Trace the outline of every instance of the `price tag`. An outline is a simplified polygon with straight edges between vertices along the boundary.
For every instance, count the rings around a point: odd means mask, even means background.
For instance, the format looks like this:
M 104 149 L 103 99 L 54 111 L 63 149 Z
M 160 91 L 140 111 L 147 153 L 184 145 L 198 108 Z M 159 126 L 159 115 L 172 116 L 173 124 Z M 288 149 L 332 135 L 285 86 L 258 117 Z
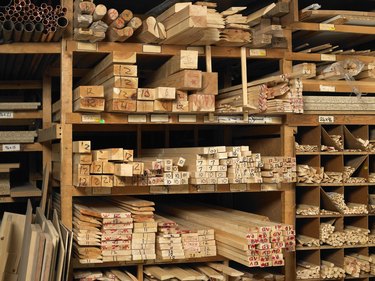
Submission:
M 94 43 L 82 42 L 77 42 L 77 50 L 86 51 L 97 51 L 98 49 L 98 44 Z
M 151 122 L 160 122 L 165 123 L 169 122 L 169 116 L 165 114 L 166 115 L 162 114 L 155 114 L 151 115 Z
M 217 118 L 219 123 L 226 123 L 230 124 L 237 123 L 246 123 L 246 121 L 244 121 L 242 116 L 218 116 L 218 118 Z
M 196 115 L 179 115 L 179 122 L 182 123 L 194 123 L 198 120 L 197 119 Z
M 14 116 L 12 111 L 0 111 L 0 119 L 12 119 L 13 117 Z
M 142 51 L 145 53 L 161 53 L 161 46 L 157 45 L 147 45 L 147 44 L 142 46 Z
M 320 25 L 319 23 L 319 28 L 320 30 L 333 31 L 335 30 L 335 25 L 333 24 L 327 24 L 321 23 Z
M 334 116 L 319 116 L 318 121 L 320 123 L 334 123 L 335 119 Z
M 336 92 L 335 86 L 320 85 L 320 91 L 323 92 Z
M 19 151 L 20 151 L 20 144 L 3 144 L 2 147 L 2 151 L 6 152 Z
M 147 116 L 145 115 L 128 115 L 128 122 L 131 123 L 146 123 L 147 121 Z
M 102 119 L 101 118 L 100 114 L 83 114 L 81 117 L 81 122 L 84 123 L 104 123 L 106 122 Z
M 282 121 L 281 117 L 271 117 L 253 116 L 249 116 L 249 123 L 252 124 L 281 124 L 282 122 Z
M 336 55 L 328 54 L 321 54 L 321 61 L 336 61 Z
M 267 53 L 266 49 L 250 49 L 249 51 L 249 55 L 252 56 L 258 56 L 263 57 L 267 55 Z

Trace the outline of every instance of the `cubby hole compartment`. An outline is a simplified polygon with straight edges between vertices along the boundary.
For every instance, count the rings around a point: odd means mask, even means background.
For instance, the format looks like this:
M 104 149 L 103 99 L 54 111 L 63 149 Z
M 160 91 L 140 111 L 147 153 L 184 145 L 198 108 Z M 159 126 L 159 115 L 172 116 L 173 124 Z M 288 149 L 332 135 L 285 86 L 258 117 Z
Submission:
M 320 266 L 320 251 L 317 249 L 313 250 L 309 250 L 299 251 L 297 254 L 296 261 L 297 271 L 300 263 L 301 264 L 307 263 L 315 265 Z M 299 280 L 305 280 L 303 279 L 296 279 Z
M 346 183 L 353 184 L 360 184 L 364 182 L 368 182 L 369 174 L 369 157 L 366 155 L 359 155 L 361 156 L 353 155 L 345 155 L 344 158 L 344 169 L 345 171 L 345 167 L 349 167 L 346 169 L 355 169 L 353 173 L 349 176 L 351 177 L 345 181 Z
M 320 222 L 319 218 L 299 218 L 296 222 L 296 231 L 297 235 L 302 235 L 310 237 L 317 239 L 319 239 L 319 232 Z
M 344 217 L 344 226 L 346 242 L 344 245 L 346 247 L 363 247 L 367 245 L 368 243 L 368 235 L 366 232 L 369 228 L 368 221 L 368 217 L 366 216 L 351 216 L 349 217 Z M 358 234 L 356 232 L 352 233 L 350 232 L 351 230 L 356 231 L 356 228 L 363 230 L 366 235 Z
M 339 217 L 341 216 L 340 212 L 341 212 L 339 208 L 336 206 L 328 195 L 327 192 L 334 192 L 342 194 L 344 194 L 344 188 L 341 186 L 334 186 L 326 187 L 326 186 L 320 188 L 320 204 L 321 212 L 320 216 L 323 218 L 324 217 L 330 218 L 331 217 Z
M 298 155 L 296 156 L 297 166 L 297 185 L 301 186 L 306 185 L 315 185 L 320 182 L 320 181 L 322 174 L 322 170 L 320 164 L 320 155 Z M 306 175 L 302 175 L 298 176 L 299 175 L 298 168 L 299 165 L 303 166 L 307 165 L 309 167 L 308 170 L 306 166 L 306 168 L 309 172 L 310 173 Z M 316 169 L 315 176 L 310 176 L 311 168 Z M 310 183 L 311 181 L 315 181 L 315 183 Z
M 343 268 L 344 262 L 343 258 L 344 256 L 344 250 L 339 248 L 340 249 L 321 249 L 320 256 L 321 257 L 321 261 L 327 261 L 335 264 L 335 266 Z
M 346 203 L 348 207 L 354 207 L 349 204 L 350 203 L 361 204 L 366 205 L 366 210 L 369 199 L 368 196 L 368 186 L 364 185 L 365 186 L 345 186 L 344 189 L 344 195 L 345 203 Z M 362 215 L 366 216 L 368 214 L 363 213 L 358 215 Z
M 334 176 L 329 172 L 337 173 L 341 173 L 341 180 L 340 178 L 340 174 L 339 174 L 335 176 L 335 180 L 332 182 L 328 181 L 324 183 L 322 180 L 322 184 L 328 185 L 337 184 L 341 184 L 342 182 L 342 174 L 344 167 L 343 169 L 344 164 L 343 155 L 321 155 L 321 166 L 324 167 L 324 173 L 325 173 L 332 178 L 334 178 Z
M 375 153 L 374 153 L 370 155 L 369 156 L 369 179 L 368 177 L 369 183 L 374 184 L 375 184 Z
M 320 199 L 319 201 L 320 195 L 320 187 L 318 186 L 306 186 L 302 187 L 297 187 L 296 190 L 296 198 L 297 210 L 300 204 L 301 205 L 308 205 L 315 206 L 319 208 L 320 208 Z M 307 216 L 305 215 L 299 214 L 301 215 L 297 215 L 297 217 L 302 216 Z
M 359 138 L 365 141 L 369 139 L 369 137 L 368 126 L 354 125 L 350 125 L 352 126 L 344 126 L 344 145 L 345 151 L 357 152 L 366 151 L 366 149 L 364 146 L 358 139 Z
M 369 138 L 370 142 L 375 143 L 375 125 L 370 125 L 369 128 Z
M 341 151 L 343 150 L 344 138 L 343 126 L 339 125 L 328 125 L 326 126 L 322 126 L 321 129 L 321 143 L 322 147 L 324 146 L 329 147 L 333 147 L 333 151 L 327 150 L 321 152 L 334 152 Z M 337 142 L 341 139 L 341 145 Z M 337 141 L 333 140 L 337 138 Z
M 344 259 L 345 257 L 345 256 L 349 256 L 354 255 L 352 256 L 358 255 L 369 256 L 371 252 L 371 250 L 367 247 L 355 247 L 351 248 L 345 248 L 344 251 Z M 345 280 L 346 279 L 355 280 L 370 280 L 366 278 L 368 278 L 372 276 L 370 273 L 365 273 L 361 271 L 361 275 L 360 273 L 359 277 L 354 277 L 350 275 L 347 272 Z M 369 279 L 372 280 L 374 279 Z
M 319 126 L 303 126 L 299 127 L 298 128 L 298 132 L 296 136 L 295 137 L 295 141 L 300 145 L 304 145 L 317 146 L 317 151 L 320 151 L 320 141 L 321 135 Z M 304 153 L 308 154 L 310 152 L 298 151 L 296 149 L 296 153 Z
M 325 224 L 329 224 L 333 226 L 334 226 L 334 233 L 342 233 L 344 228 L 344 221 L 343 217 L 329 218 L 327 218 L 323 217 L 325 218 L 320 218 L 320 225 Z M 333 242 L 332 238 L 329 239 L 332 241 L 327 241 L 322 239 L 322 237 L 320 237 L 321 243 L 320 249 L 324 249 L 341 248 L 339 247 L 332 246 L 332 242 Z M 319 226 L 319 230 L 320 232 L 320 228 Z

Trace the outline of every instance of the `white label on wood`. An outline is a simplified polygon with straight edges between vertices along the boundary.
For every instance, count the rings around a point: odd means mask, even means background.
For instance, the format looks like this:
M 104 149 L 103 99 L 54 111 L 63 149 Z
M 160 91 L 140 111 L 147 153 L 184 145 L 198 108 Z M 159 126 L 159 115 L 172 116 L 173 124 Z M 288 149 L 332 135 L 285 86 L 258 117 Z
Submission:
M 247 123 L 247 120 L 244 120 L 242 116 L 218 116 L 218 122 L 221 123 L 230 123 L 228 124 L 235 123 Z
M 336 55 L 328 54 L 321 54 L 321 61 L 336 61 Z
M 14 115 L 12 111 L 0 111 L 0 119 L 9 119 L 13 118 Z
M 320 85 L 320 91 L 323 92 L 334 92 L 336 91 L 335 86 Z
M 161 53 L 161 46 L 157 45 L 143 45 L 142 47 L 142 51 L 145 53 Z
M 3 144 L 2 147 L 2 151 L 8 151 L 6 152 L 16 151 L 20 151 L 20 144 Z
M 81 119 L 82 123 L 105 123 L 103 122 L 102 122 L 100 114 L 82 114 Z
M 268 124 L 280 122 L 281 124 L 281 118 L 279 117 L 269 117 L 253 116 L 249 116 L 249 123 L 252 124 Z
M 169 122 L 169 117 L 168 115 L 160 114 L 155 114 L 151 115 L 151 122 L 161 122 L 166 123 L 164 122 Z
M 146 123 L 147 121 L 147 116 L 145 115 L 128 115 L 128 122 L 131 123 Z
M 188 47 L 185 49 L 192 51 L 198 51 L 199 56 L 200 55 L 204 55 L 205 53 L 205 48 L 203 47 L 197 47 L 191 46 L 193 47 Z
M 263 57 L 267 55 L 267 53 L 266 49 L 250 49 L 249 51 L 249 55 L 252 56 Z
M 321 123 L 334 123 L 335 119 L 334 116 L 319 116 L 318 122 Z
M 98 50 L 98 46 L 97 43 L 78 42 L 77 43 L 77 50 L 88 51 L 96 51 Z
M 319 29 L 321 30 L 334 31 L 335 29 L 335 25 L 333 24 L 326 24 L 322 23 L 320 24 L 319 25 Z
M 182 123 L 195 123 L 197 120 L 197 116 L 195 115 L 179 115 L 179 122 Z

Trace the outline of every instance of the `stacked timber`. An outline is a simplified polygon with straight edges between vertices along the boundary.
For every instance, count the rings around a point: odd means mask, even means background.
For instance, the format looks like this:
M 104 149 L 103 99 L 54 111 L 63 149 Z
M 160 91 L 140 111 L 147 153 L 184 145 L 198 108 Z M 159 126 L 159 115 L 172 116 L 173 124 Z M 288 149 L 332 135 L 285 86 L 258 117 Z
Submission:
M 105 104 L 103 100 L 103 95 L 99 96 L 102 103 L 100 108 L 108 112 L 135 112 L 137 108 L 137 100 L 136 102 L 138 84 L 136 60 L 136 53 L 112 52 L 82 78 L 79 83 L 81 85 L 96 85 L 100 89 L 104 89 Z
M 309 22 L 313 22 L 331 24 L 357 25 L 368 26 L 375 26 L 375 13 L 373 12 L 356 11 L 342 10 L 323 10 L 317 9 L 319 10 L 309 9 L 304 9 L 300 11 L 300 21 Z
M 297 167 L 296 166 L 296 159 L 292 157 L 267 157 L 263 156 L 262 159 L 263 164 L 262 171 L 263 183 L 285 183 L 296 182 L 297 178 L 296 171 Z
M 319 150 L 319 149 L 318 145 L 306 145 L 298 144 L 296 141 L 295 144 L 295 148 L 297 153 L 310 152 L 318 152 Z
M 359 263 L 356 258 L 348 255 L 345 255 L 344 258 L 344 267 L 346 274 L 350 275 L 350 276 L 359 278 L 361 270 L 360 264 Z
M 316 279 L 320 278 L 320 266 L 318 265 L 303 261 L 297 261 L 296 276 L 297 279 Z
M 304 108 L 305 112 L 313 113 L 317 111 L 321 112 L 324 111 L 329 111 L 333 112 L 335 111 L 355 113 L 363 114 L 367 112 L 371 112 L 375 110 L 375 98 L 368 96 L 357 97 L 353 96 L 303 96 Z
M 298 246 L 307 247 L 318 247 L 320 246 L 320 242 L 319 239 L 304 235 L 298 234 L 297 235 L 296 240 L 298 244 L 297 244 Z
M 355 261 L 358 265 L 360 269 L 360 274 L 367 274 L 371 273 L 371 265 L 373 262 L 373 260 L 371 256 L 367 256 L 359 254 L 353 254 L 347 255 L 349 261 L 352 257 L 354 263 L 354 259 Z
M 327 194 L 331 200 L 334 205 L 339 209 L 341 213 L 346 214 L 368 214 L 367 206 L 366 204 L 352 203 L 351 202 L 345 203 L 344 196 L 344 194 L 342 194 L 335 192 L 327 192 Z
M 73 95 L 73 112 L 103 112 L 105 108 L 104 90 L 103 86 L 79 86 L 74 90 Z
M 371 230 L 358 227 L 350 226 L 346 225 L 348 226 L 345 226 L 344 231 L 346 238 L 344 244 L 349 245 L 364 245 L 368 243 L 368 233 L 370 233 L 370 231 Z
M 309 43 L 305 43 L 295 48 L 295 52 L 306 53 L 326 54 L 339 55 L 358 55 L 373 56 L 375 55 L 374 51 L 371 51 L 371 49 L 364 50 L 360 50 L 356 51 L 355 49 L 350 49 L 346 50 L 342 49 L 339 45 L 333 45 L 329 43 L 324 44 L 320 45 L 312 46 L 311 47 Z M 364 77 L 368 77 L 369 76 L 364 73 Z M 364 70 L 360 73 L 365 72 Z
M 358 60 L 349 59 L 347 60 L 341 61 L 333 63 L 327 66 L 327 65 L 317 68 L 317 72 L 316 73 L 317 75 L 315 79 L 322 80 L 333 80 L 348 79 L 355 76 L 359 74 L 363 68 L 365 64 L 362 62 Z
M 368 244 L 372 245 L 375 244 L 375 230 L 373 227 L 370 231 L 370 233 L 368 235 Z
M 299 215 L 303 215 L 307 216 L 314 215 L 319 215 L 319 206 L 310 205 L 306 204 L 298 204 L 296 210 L 296 214 Z
M 342 183 L 343 181 L 343 174 L 342 172 L 338 172 L 326 171 L 323 174 L 323 178 L 321 182 L 322 183 Z
M 369 63 L 365 65 L 365 66 L 359 74 L 355 76 L 356 81 L 357 80 L 364 81 L 375 81 L 375 63 Z
M 325 260 L 322 260 L 321 263 L 320 277 L 323 279 L 331 279 L 335 278 L 337 279 L 344 278 L 345 276 L 345 271 L 343 268 L 339 267 L 333 263 Z
M 344 182 L 347 182 L 351 176 L 352 176 L 356 169 L 354 167 L 348 166 L 344 166 L 343 179 Z
M 166 33 L 165 26 L 153 16 L 150 16 L 146 18 L 142 21 L 141 29 L 140 27 L 135 33 L 136 40 L 143 43 L 159 43 L 164 40 L 166 39 Z
M 186 220 L 214 229 L 218 254 L 229 259 L 250 267 L 281 266 L 284 264 L 282 249 L 295 251 L 295 234 L 293 226 L 272 222 L 266 217 L 225 208 L 200 204 L 191 205 L 187 203 L 179 202 L 170 202 L 160 206 L 161 211 Z
M 35 131 L 0 131 L 0 142 L 1 144 L 14 143 L 34 143 L 35 137 L 37 137 L 37 132 Z
M 324 222 L 320 223 L 320 243 L 323 244 L 327 244 L 335 247 L 339 247 L 343 245 L 345 241 L 346 237 L 344 232 L 336 231 L 335 232 L 334 220 L 326 222 Z
M 95 5 L 93 1 L 85 1 L 75 0 L 74 5 L 74 39 L 78 41 L 87 41 L 94 43 L 106 39 L 110 41 L 124 42 L 133 35 L 133 34 L 142 24 L 142 20 L 139 18 L 134 16 L 131 10 L 126 9 L 119 13 L 115 8 L 108 9 L 105 5 L 101 4 Z
M 299 183 L 308 184 L 317 183 L 321 183 L 322 180 L 324 175 L 324 168 L 322 167 L 318 168 L 320 167 L 315 168 L 308 165 L 297 165 L 297 182 Z
M 77 270 L 73 272 L 73 276 L 74 280 L 85 281 L 106 280 L 116 280 L 136 281 L 138 280 L 134 275 L 129 272 L 125 270 L 121 270 L 113 268 L 114 269 L 98 270 Z
M 154 202 L 148 201 L 126 196 L 121 196 L 123 197 L 119 197 L 108 199 L 112 204 L 130 212 L 133 223 L 133 232 L 131 238 L 131 250 L 132 260 L 154 260 L 156 257 L 155 247 L 155 243 L 157 228 L 157 223 L 154 218 Z
M 21 166 L 20 165 L 19 163 L 4 163 L 0 164 L 0 196 L 9 196 L 11 193 L 10 187 L 11 189 L 10 182 L 10 172 L 15 169 L 17 169 Z

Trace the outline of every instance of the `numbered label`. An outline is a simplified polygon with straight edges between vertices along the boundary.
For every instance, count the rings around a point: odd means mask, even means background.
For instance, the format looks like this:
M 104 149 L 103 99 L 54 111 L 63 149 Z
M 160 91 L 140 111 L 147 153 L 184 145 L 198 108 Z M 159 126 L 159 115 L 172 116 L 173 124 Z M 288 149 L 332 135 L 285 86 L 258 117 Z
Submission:
M 14 115 L 12 111 L 0 111 L 0 119 L 10 119 L 14 117 Z
M 335 86 L 332 86 L 320 85 L 320 91 L 323 92 L 334 92 L 336 91 Z
M 250 49 L 249 51 L 249 55 L 252 56 L 258 56 L 263 57 L 267 55 L 267 51 L 264 49 Z
M 100 114 L 83 114 L 81 118 L 82 123 L 104 123 L 104 120 L 102 120 Z
M 335 119 L 334 116 L 319 116 L 318 122 L 321 123 L 334 123 Z
M 9 152 L 14 151 L 20 151 L 20 144 L 5 144 L 2 146 L 2 150 L 5 151 Z

